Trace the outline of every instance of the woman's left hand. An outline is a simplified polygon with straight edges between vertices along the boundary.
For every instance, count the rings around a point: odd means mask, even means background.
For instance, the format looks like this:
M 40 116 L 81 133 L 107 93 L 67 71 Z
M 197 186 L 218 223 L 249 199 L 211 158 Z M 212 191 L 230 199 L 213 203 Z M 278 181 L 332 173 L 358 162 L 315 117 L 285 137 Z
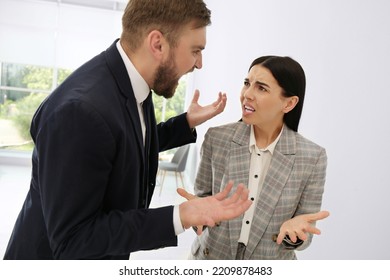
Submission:
M 322 232 L 312 224 L 315 222 L 326 218 L 331 214 L 327 211 L 321 211 L 313 214 L 305 214 L 299 215 L 291 219 L 284 222 L 281 227 L 276 241 L 278 245 L 281 244 L 284 238 L 288 235 L 291 241 L 295 243 L 298 238 L 304 241 L 307 239 L 306 233 L 317 234 L 318 236 Z

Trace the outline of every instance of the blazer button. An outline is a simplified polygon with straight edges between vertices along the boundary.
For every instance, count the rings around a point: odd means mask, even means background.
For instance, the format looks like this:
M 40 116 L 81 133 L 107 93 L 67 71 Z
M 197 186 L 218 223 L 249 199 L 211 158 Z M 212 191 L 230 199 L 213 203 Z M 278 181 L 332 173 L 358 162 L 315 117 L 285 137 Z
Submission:
M 203 250 L 203 254 L 206 256 L 210 255 L 209 254 L 209 250 L 210 249 L 206 248 Z
M 272 241 L 276 242 L 278 237 L 278 234 L 273 234 L 272 237 Z

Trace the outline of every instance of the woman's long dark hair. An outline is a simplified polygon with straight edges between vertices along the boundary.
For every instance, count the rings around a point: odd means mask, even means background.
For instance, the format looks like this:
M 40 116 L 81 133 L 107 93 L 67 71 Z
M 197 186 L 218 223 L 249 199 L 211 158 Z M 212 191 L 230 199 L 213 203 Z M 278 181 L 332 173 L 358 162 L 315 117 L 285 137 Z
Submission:
M 282 94 L 286 97 L 297 96 L 299 100 L 294 109 L 284 115 L 284 122 L 291 130 L 297 131 L 302 112 L 305 94 L 306 80 L 304 71 L 300 64 L 291 58 L 290 57 L 270 56 L 263 56 L 254 60 L 250 66 L 249 70 L 256 65 L 260 65 L 268 69 L 283 90 Z

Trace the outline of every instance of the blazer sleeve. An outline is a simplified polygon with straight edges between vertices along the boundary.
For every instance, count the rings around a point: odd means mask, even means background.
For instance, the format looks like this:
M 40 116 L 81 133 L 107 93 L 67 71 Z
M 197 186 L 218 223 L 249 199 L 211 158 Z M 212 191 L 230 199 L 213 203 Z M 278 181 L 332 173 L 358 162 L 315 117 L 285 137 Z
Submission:
M 323 195 L 326 176 L 327 160 L 327 156 L 325 148 L 319 148 L 319 151 L 317 152 L 317 156 L 313 157 L 314 161 L 313 166 L 307 180 L 303 191 L 296 212 L 294 216 L 302 214 L 315 213 L 321 210 L 322 198 Z M 300 247 L 299 245 L 298 250 L 302 250 L 308 247 L 312 240 L 313 235 L 309 233 L 309 237 Z
M 297 210 L 296 215 L 316 212 L 321 209 L 321 205 L 325 182 L 326 177 L 327 157 L 325 149 L 321 148 L 314 159 L 315 160 L 309 176 L 308 177 L 304 190 L 301 197 L 299 205 Z
M 172 221 L 173 217 L 173 206 L 154 209 L 131 210 L 131 206 L 127 210 L 115 209 L 114 205 L 106 205 L 105 197 L 117 147 L 112 134 L 108 126 L 101 116 L 92 107 L 80 102 L 69 102 L 55 110 L 40 126 L 35 139 L 36 147 L 39 152 L 38 177 L 43 213 L 50 245 L 54 253 L 54 259 L 97 259 L 106 256 L 125 255 L 135 251 L 177 245 L 177 239 L 175 235 Z

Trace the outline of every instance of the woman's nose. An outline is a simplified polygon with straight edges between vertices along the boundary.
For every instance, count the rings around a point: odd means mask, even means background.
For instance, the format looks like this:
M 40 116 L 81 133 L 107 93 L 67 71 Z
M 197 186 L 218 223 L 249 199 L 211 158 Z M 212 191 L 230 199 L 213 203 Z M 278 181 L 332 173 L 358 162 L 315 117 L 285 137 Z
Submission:
M 243 94 L 244 99 L 252 100 L 253 98 L 253 96 L 250 90 L 248 89 L 244 91 Z

